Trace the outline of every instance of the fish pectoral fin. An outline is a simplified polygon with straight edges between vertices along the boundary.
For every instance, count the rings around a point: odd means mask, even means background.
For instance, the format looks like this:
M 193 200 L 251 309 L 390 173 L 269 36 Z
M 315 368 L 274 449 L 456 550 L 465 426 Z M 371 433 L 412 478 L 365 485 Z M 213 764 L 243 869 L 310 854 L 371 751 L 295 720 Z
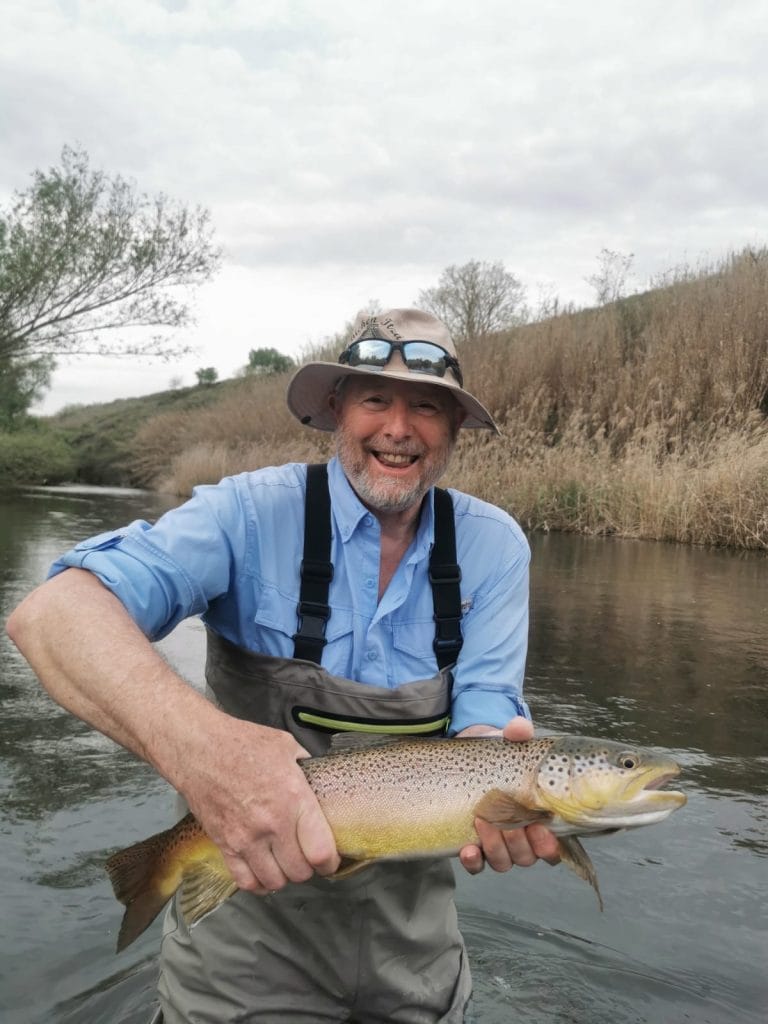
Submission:
M 558 842 L 561 860 L 568 867 L 581 878 L 588 882 L 596 893 L 601 913 L 604 907 L 594 866 L 585 849 L 575 836 L 559 837 Z
M 374 859 L 362 860 L 355 860 L 342 858 L 339 869 L 332 875 L 327 877 L 332 881 L 348 878 L 369 867 L 374 863 Z
M 519 827 L 536 822 L 544 823 L 552 818 L 551 812 L 543 809 L 530 807 L 515 798 L 509 793 L 499 789 L 493 789 L 483 796 L 474 809 L 474 815 L 501 829 L 509 829 Z
M 186 925 L 191 927 L 216 908 L 236 891 L 238 887 L 229 874 L 224 874 L 206 862 L 198 862 L 186 869 L 179 891 L 179 906 Z

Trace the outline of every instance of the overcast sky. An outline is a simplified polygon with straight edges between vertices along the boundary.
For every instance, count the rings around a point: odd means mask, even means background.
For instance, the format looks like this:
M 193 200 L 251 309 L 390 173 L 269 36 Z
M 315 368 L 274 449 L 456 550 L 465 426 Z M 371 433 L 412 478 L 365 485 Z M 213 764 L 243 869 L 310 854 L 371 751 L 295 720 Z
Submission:
M 32 170 L 57 164 L 63 144 L 84 146 L 94 167 L 133 179 L 141 191 L 158 192 L 208 208 L 225 256 L 222 272 L 197 295 L 197 326 L 184 336 L 198 351 L 172 366 L 87 359 L 61 365 L 42 410 L 164 389 L 173 375 L 193 384 L 195 367 L 214 365 L 224 378 L 246 362 L 249 348 L 273 346 L 293 356 L 335 331 L 371 298 L 387 306 L 409 305 L 449 264 L 498 259 L 526 285 L 531 306 L 544 294 L 587 305 L 595 294 L 587 283 L 603 247 L 634 256 L 634 289 L 676 265 L 711 260 L 744 246 L 768 241 L 768 6 L 764 0 L 474 0 L 231 0 L 2 0 L 0 38 L 0 199 L 28 186 Z

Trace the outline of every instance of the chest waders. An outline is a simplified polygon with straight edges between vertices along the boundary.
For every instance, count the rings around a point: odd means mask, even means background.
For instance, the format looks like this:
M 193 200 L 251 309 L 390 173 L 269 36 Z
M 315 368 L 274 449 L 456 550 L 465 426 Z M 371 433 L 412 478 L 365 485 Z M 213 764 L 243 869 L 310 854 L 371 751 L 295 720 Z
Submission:
M 328 1021 L 349 1021 L 358 1024 L 462 1024 L 471 992 L 471 981 L 453 899 L 453 871 L 447 859 L 373 865 L 351 878 L 333 881 L 317 877 L 265 897 L 239 891 L 190 931 L 173 903 L 167 915 L 162 939 L 159 990 L 164 1024 L 245 1024 L 317 1024 Z M 294 659 L 276 658 L 235 646 L 209 630 L 206 675 L 210 695 L 228 714 L 289 732 L 314 756 L 327 751 L 332 733 L 344 730 L 434 735 L 444 731 L 449 717 L 452 678 L 449 668 L 461 648 L 459 578 L 451 501 L 446 492 L 436 491 L 436 538 L 430 561 L 436 622 L 434 647 L 439 669 L 437 675 L 389 690 L 330 675 L 320 665 L 329 612 L 328 593 L 333 570 L 330 561 L 330 506 L 325 465 L 308 470 L 305 540 Z

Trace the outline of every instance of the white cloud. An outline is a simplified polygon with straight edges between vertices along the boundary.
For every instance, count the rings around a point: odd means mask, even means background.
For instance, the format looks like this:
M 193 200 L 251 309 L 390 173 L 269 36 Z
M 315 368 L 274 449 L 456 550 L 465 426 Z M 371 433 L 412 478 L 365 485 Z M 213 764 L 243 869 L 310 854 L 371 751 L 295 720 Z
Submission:
M 200 299 L 204 311 L 213 294 L 228 326 L 217 352 L 220 371 L 242 357 L 245 331 L 257 295 L 261 314 L 294 351 L 304 339 L 332 332 L 367 298 L 410 302 L 446 265 L 474 258 L 501 260 L 533 289 L 545 282 L 567 299 L 588 300 L 592 293 L 585 281 L 602 246 L 635 253 L 638 283 L 678 262 L 766 241 L 768 208 L 763 181 L 768 154 L 766 33 L 763 0 L 648 2 L 488 0 L 471 8 L 458 0 L 267 2 L 204 0 L 87 0 L 7 0 L 0 42 L 0 195 L 25 185 L 33 168 L 55 164 L 63 143 L 80 142 L 98 166 L 134 178 L 140 187 L 210 207 L 229 269 Z M 312 310 L 329 308 L 321 329 Z M 204 340 L 215 330 L 205 314 Z M 123 388 L 133 378 L 121 370 Z

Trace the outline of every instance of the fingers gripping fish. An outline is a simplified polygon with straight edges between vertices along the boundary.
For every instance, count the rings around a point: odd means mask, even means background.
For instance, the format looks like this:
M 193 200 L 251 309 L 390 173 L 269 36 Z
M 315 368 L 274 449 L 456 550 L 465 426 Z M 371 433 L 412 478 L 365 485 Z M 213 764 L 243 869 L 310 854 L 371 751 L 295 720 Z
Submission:
M 505 830 L 540 822 L 558 836 L 562 862 L 592 885 L 602 906 L 595 870 L 578 836 L 597 835 L 660 822 L 687 801 L 682 793 L 661 788 L 681 771 L 675 762 L 644 749 L 603 740 L 568 736 L 552 736 L 523 742 L 484 737 L 439 739 L 339 738 L 326 756 L 305 759 L 299 762 L 331 826 L 343 863 L 334 878 L 346 877 L 376 862 L 456 855 L 463 846 L 479 841 L 474 821 L 479 818 Z M 192 815 L 187 815 L 176 826 L 113 855 L 105 864 L 117 898 L 127 906 L 118 939 L 118 952 L 141 934 L 175 892 L 180 888 L 180 908 L 188 924 L 194 924 L 238 889 L 221 853 Z

